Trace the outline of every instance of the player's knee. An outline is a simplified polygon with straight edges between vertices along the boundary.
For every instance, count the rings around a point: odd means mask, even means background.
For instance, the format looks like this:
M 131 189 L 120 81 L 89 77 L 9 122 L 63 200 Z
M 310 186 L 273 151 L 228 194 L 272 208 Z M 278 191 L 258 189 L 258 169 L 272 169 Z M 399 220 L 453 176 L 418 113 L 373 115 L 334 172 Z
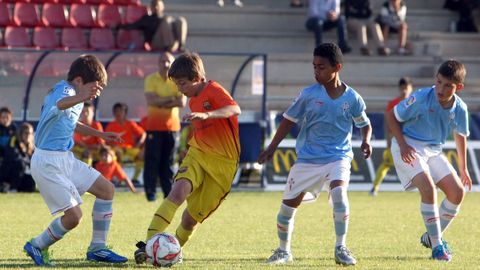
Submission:
M 62 218 L 62 223 L 65 228 L 69 230 L 74 228 L 78 226 L 81 223 L 83 215 L 81 209 L 78 207 L 77 207 L 67 210 Z
M 451 196 L 447 196 L 448 200 L 454 204 L 458 204 L 462 203 L 463 200 L 465 195 L 465 190 L 463 186 L 457 186 L 454 191 L 449 194 Z

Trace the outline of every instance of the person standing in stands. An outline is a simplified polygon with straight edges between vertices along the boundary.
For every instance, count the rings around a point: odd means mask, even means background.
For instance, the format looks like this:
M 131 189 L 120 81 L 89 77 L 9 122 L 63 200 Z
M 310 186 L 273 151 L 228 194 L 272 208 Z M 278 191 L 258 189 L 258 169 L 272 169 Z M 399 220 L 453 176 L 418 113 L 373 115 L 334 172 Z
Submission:
M 174 160 L 175 148 L 180 128 L 179 108 L 186 106 L 186 97 L 180 92 L 175 84 L 167 75 L 174 58 L 172 54 L 166 52 L 159 56 L 159 67 L 158 71 L 147 76 L 144 84 L 145 96 L 148 106 L 148 114 L 146 124 L 147 137 L 145 145 L 144 180 L 144 185 L 146 196 L 148 201 L 155 201 L 157 197 L 156 194 L 156 184 L 159 178 L 164 197 L 170 193 L 172 182 L 173 172 L 172 168 Z
M 180 51 L 184 51 L 188 28 L 186 19 L 183 17 L 177 17 L 169 16 L 164 13 L 165 6 L 163 0 L 151 0 L 151 14 L 146 14 L 137 21 L 130 24 L 120 25 L 119 28 L 128 29 L 137 29 L 143 32 L 145 40 L 150 46 L 154 50 L 167 51 L 171 52 Z

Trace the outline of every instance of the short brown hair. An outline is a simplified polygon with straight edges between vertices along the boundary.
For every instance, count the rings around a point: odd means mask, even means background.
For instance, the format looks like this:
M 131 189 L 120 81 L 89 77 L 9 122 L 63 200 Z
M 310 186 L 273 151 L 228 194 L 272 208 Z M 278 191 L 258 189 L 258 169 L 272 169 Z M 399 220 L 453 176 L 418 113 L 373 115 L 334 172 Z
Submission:
M 105 86 L 107 83 L 107 73 L 104 66 L 98 58 L 94 55 L 82 55 L 75 60 L 74 60 L 70 67 L 67 77 L 67 79 L 69 82 L 73 81 L 77 77 L 81 77 L 84 84 L 97 81 Z
M 182 78 L 188 78 L 188 80 L 201 79 L 205 79 L 206 74 L 204 69 L 203 62 L 200 57 L 197 53 L 185 53 L 176 58 L 176 59 L 172 64 L 169 70 L 168 75 L 169 78 L 177 79 Z
M 466 69 L 464 65 L 458 61 L 456 60 L 450 59 L 452 60 L 448 60 L 441 64 L 439 68 L 437 73 L 450 80 L 456 83 L 461 83 L 465 80 L 466 74 Z
M 10 114 L 8 115 L 12 115 L 13 114 L 10 108 L 8 107 L 1 107 L 0 110 L 0 114 L 5 113 Z

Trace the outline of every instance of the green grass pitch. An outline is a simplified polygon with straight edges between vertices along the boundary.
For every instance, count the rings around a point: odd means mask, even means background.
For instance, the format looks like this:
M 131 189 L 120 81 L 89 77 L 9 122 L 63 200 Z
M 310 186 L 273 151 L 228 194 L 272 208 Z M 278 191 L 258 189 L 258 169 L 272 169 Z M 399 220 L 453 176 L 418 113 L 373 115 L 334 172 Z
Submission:
M 184 249 L 184 263 L 173 267 L 180 269 L 338 269 L 333 258 L 334 232 L 331 209 L 325 192 L 315 203 L 302 205 L 297 213 L 293 241 L 294 264 L 285 266 L 270 266 L 263 263 L 277 245 L 276 226 L 276 216 L 281 198 L 280 192 L 232 192 L 223 204 L 196 232 Z M 419 194 L 415 192 L 384 192 L 374 199 L 365 192 L 350 192 L 351 217 L 347 244 L 358 260 L 357 269 L 479 269 L 480 231 L 480 193 L 468 193 L 460 213 L 444 236 L 454 251 L 453 262 L 447 263 L 429 260 L 431 252 L 420 245 L 419 237 L 425 231 L 419 210 Z M 113 219 L 108 243 L 116 251 L 129 258 L 129 263 L 121 266 L 91 263 L 84 260 L 85 252 L 91 237 L 91 210 L 94 197 L 85 194 L 83 207 L 84 219 L 79 226 L 51 248 L 56 267 L 62 269 L 95 269 L 132 268 L 154 269 L 148 265 L 136 266 L 133 259 L 134 243 L 143 239 L 150 220 L 159 203 L 148 203 L 142 195 L 118 191 L 115 198 Z M 1 211 L 0 228 L 0 269 L 35 269 L 33 262 L 21 251 L 25 241 L 38 234 L 53 220 L 40 195 L 36 194 L 0 194 Z M 179 211 L 168 231 L 173 232 L 179 223 Z

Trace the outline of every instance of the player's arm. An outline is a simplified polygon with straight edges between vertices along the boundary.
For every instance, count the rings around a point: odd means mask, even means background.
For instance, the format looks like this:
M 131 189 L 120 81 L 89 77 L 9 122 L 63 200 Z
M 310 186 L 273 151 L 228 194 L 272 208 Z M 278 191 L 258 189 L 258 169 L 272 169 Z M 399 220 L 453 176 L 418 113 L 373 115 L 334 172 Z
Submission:
M 108 142 L 114 141 L 115 142 L 122 142 L 121 135 L 122 137 L 123 133 L 107 132 L 103 132 L 93 128 L 78 121 L 76 127 L 74 131 L 84 135 L 88 135 L 98 137 L 103 139 Z
M 267 161 L 271 159 L 275 151 L 280 143 L 287 135 L 290 131 L 295 125 L 296 123 L 284 117 L 281 122 L 272 140 L 267 148 L 262 152 L 260 154 L 257 160 L 258 163 L 262 164 Z
M 65 110 L 85 101 L 92 100 L 94 99 L 100 95 L 102 90 L 103 90 L 103 86 L 98 83 L 97 83 L 90 88 L 83 91 L 79 91 L 73 96 L 68 96 L 61 99 L 57 101 L 57 106 L 59 110 Z
M 361 149 L 363 153 L 365 159 L 368 159 L 371 155 L 372 151 L 372 147 L 370 143 L 372 134 L 372 129 L 371 124 L 368 124 L 360 129 L 361 134 L 362 136 L 362 140 Z
M 415 158 L 415 149 L 408 145 L 404 137 L 400 126 L 400 122 L 397 120 L 394 112 L 395 108 L 394 109 L 387 112 L 386 113 L 385 117 L 389 128 L 391 133 L 396 139 L 401 151 L 402 160 L 406 163 L 411 163 Z
M 144 94 L 148 105 L 151 106 L 163 108 L 168 108 L 167 105 L 176 104 L 181 105 L 183 100 L 181 97 L 172 96 L 166 97 L 162 97 L 153 92 L 148 92 Z M 182 107 L 186 105 L 185 104 L 184 103 Z M 185 103 L 186 103 L 186 97 L 185 99 Z M 176 107 L 174 106 L 169 106 L 172 107 Z
M 468 171 L 467 162 L 467 138 L 464 136 L 460 134 L 455 132 L 454 135 L 457 150 L 457 154 L 459 158 L 459 168 L 460 172 L 461 180 L 464 186 L 468 186 L 469 190 L 471 190 L 472 185 L 472 181 Z
M 172 101 L 167 102 L 163 107 L 168 108 L 181 107 L 185 107 L 187 99 L 186 96 L 182 95 L 183 96 L 173 96 L 171 100 Z
M 182 120 L 187 121 L 202 120 L 211 119 L 228 118 L 232 116 L 240 115 L 241 114 L 241 110 L 239 106 L 237 105 L 228 105 L 221 108 L 212 111 L 204 112 L 191 112 L 191 113 L 184 116 Z

